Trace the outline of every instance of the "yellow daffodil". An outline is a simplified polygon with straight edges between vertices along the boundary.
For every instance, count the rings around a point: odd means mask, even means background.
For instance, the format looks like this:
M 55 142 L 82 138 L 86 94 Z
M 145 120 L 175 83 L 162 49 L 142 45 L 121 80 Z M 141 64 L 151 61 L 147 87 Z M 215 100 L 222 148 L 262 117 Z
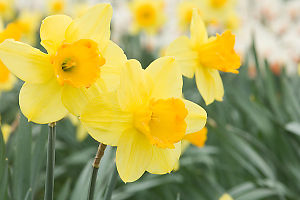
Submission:
M 188 147 L 192 144 L 200 148 L 204 146 L 207 139 L 207 129 L 205 126 L 204 128 L 199 131 L 198 131 L 194 133 L 190 133 L 185 135 L 182 142 L 182 149 L 181 147 L 182 155 Z M 175 164 L 174 171 L 176 171 L 178 170 L 180 165 L 179 161 Z
M 20 92 L 19 102 L 21 110 L 27 118 L 31 121 L 42 124 L 57 121 L 63 118 L 67 113 L 67 109 L 74 115 L 79 116 L 81 110 L 89 98 L 93 98 L 93 95 L 97 95 L 99 90 L 112 90 L 116 88 L 119 82 L 120 68 L 126 63 L 126 57 L 121 49 L 110 40 L 110 22 L 112 14 L 112 7 L 108 4 L 98 4 L 92 8 L 83 16 L 74 20 L 65 15 L 56 15 L 50 16 L 43 20 L 40 31 L 41 43 L 47 50 L 48 54 L 43 53 L 37 49 L 23 43 L 10 40 L 6 40 L 0 44 L 0 58 L 10 71 L 25 82 Z
M 36 43 L 36 34 L 38 30 L 42 16 L 41 13 L 40 13 L 36 11 L 22 10 L 20 13 L 16 22 L 19 26 L 21 31 L 22 31 L 22 36 L 21 41 L 23 41 L 32 45 L 35 45 Z
M 16 81 L 16 78 L 14 77 L 0 59 L 0 93 L 1 95 L 1 91 L 8 91 L 12 89 Z M 13 22 L 13 23 L 8 24 L 6 28 L 0 33 L 0 43 L 4 41 L 5 39 L 12 38 L 12 39 L 19 40 L 21 36 L 22 31 L 21 33 L 20 27 L 16 24 L 18 23 Z
M 84 140 L 88 135 L 88 133 L 84 127 L 80 122 L 78 118 L 78 117 L 75 116 L 70 114 L 69 116 L 68 116 L 73 125 L 76 126 L 76 139 L 80 142 Z
M 215 37 L 208 38 L 204 23 L 201 18 L 197 9 L 194 9 L 190 30 L 191 34 L 191 38 L 184 36 L 180 37 L 170 44 L 167 50 L 167 56 L 174 56 L 181 68 L 183 75 L 192 78 L 195 74 L 196 83 L 199 91 L 207 105 L 211 103 L 215 100 L 222 101 L 224 90 L 222 80 L 220 76 L 219 71 L 235 73 L 238 73 L 238 69 L 241 65 L 240 58 L 234 50 L 235 36 L 229 31 L 224 32 L 222 35 L 218 35 Z
M 14 16 L 15 15 L 14 0 L 0 0 L 0 17 L 7 22 L 8 21 L 10 21 Z
M 220 200 L 235 200 L 228 194 L 226 193 L 222 195 L 219 199 Z
M 8 91 L 12 89 L 16 81 L 16 79 L 9 71 L 4 64 L 0 61 L 0 95 L 2 91 Z
M 178 4 L 177 13 L 179 21 L 179 25 L 182 30 L 186 30 L 189 26 L 191 22 L 193 10 L 194 8 L 198 8 L 200 9 L 201 2 L 197 0 L 186 0 L 182 1 Z
M 226 18 L 225 22 L 225 26 L 226 28 L 231 30 L 235 30 L 239 27 L 241 22 L 240 23 L 240 18 L 238 16 L 236 12 L 232 11 L 233 12 L 229 12 Z
M 3 135 L 4 142 L 6 143 L 7 142 L 9 137 L 11 133 L 11 126 L 7 124 L 4 124 L 0 126 L 1 127 L 1 131 Z
M 132 29 L 133 33 L 137 33 L 140 31 L 144 31 L 149 34 L 155 34 L 161 27 L 164 23 L 165 22 L 164 5 L 164 1 L 162 0 L 132 0 L 129 5 L 133 16 L 133 22 Z
M 52 14 L 63 14 L 65 12 L 66 6 L 66 0 L 48 0 L 48 4 L 49 12 Z
M 121 178 L 125 182 L 131 182 L 136 180 L 142 176 L 145 171 L 155 174 L 163 174 L 171 172 L 179 158 L 181 151 L 181 141 L 185 135 L 191 133 L 201 130 L 205 124 L 207 116 L 205 110 L 196 104 L 186 100 L 182 99 L 182 77 L 180 71 L 172 57 L 163 57 L 153 62 L 146 70 L 143 70 L 139 62 L 135 60 L 129 60 L 123 69 L 121 75 L 121 81 L 119 89 L 115 92 L 102 95 L 89 103 L 84 110 L 81 116 L 81 121 L 92 137 L 98 141 L 108 145 L 117 146 L 116 159 L 117 168 Z
M 209 24 L 216 24 L 225 26 L 227 28 L 231 28 L 228 26 L 233 25 L 229 23 L 237 23 L 237 16 L 235 10 L 236 0 L 203 0 L 203 3 L 201 9 L 205 21 Z

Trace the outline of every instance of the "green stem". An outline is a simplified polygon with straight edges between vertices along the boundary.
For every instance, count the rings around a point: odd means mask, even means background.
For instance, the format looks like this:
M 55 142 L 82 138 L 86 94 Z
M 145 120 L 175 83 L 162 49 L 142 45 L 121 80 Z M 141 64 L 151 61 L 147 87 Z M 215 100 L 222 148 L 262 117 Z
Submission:
M 116 184 L 118 175 L 116 167 L 116 166 L 114 163 L 112 174 L 109 181 L 106 192 L 104 198 L 104 200 L 111 200 L 113 190 Z
M 55 147 L 56 129 L 56 123 L 49 123 L 48 147 L 47 145 L 47 158 L 46 175 L 45 192 L 45 196 L 44 200 L 53 200 L 54 179 L 54 175 L 55 157 Z
M 101 159 L 103 157 L 106 146 L 105 144 L 100 143 L 98 147 L 98 148 L 93 164 L 93 168 L 91 180 L 89 188 L 88 199 L 89 200 L 93 200 L 94 196 L 95 187 L 97 176 L 98 171 Z

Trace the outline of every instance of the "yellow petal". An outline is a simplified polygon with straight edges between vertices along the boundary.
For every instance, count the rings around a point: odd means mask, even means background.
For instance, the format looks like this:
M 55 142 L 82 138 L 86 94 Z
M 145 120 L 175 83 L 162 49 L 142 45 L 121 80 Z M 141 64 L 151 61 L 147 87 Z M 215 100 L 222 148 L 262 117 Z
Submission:
M 191 24 L 190 30 L 191 34 L 191 41 L 194 46 L 197 47 L 201 44 L 207 41 L 208 38 L 206 28 L 204 23 L 203 20 L 202 20 L 198 9 L 194 8 L 193 11 L 192 19 Z
M 70 25 L 66 32 L 66 42 L 72 43 L 80 39 L 89 39 L 93 40 L 98 43 L 100 50 L 103 50 L 106 46 L 109 40 L 110 36 L 110 23 L 112 15 L 112 8 L 110 4 L 102 3 L 95 6 L 88 10 L 84 15 L 79 18 L 75 19 Z
M 146 170 L 151 173 L 154 174 L 162 174 L 169 173 L 176 167 L 176 163 L 178 162 L 181 152 L 181 142 L 174 144 L 175 148 L 173 149 L 163 148 L 159 148 L 155 146 L 153 146 L 153 152 L 152 159 Z
M 120 108 L 115 92 L 113 93 L 105 93 L 91 101 L 87 105 L 84 109 L 81 115 L 80 119 L 83 124 L 89 133 L 94 139 L 98 141 L 109 145 L 116 146 L 123 131 L 127 129 L 132 126 L 132 114 L 127 113 L 122 111 Z
M 94 84 L 92 87 L 88 88 L 77 88 L 73 87 L 70 85 L 66 84 L 63 89 L 62 94 L 62 101 L 66 108 L 67 108 L 69 112 L 76 116 L 80 116 L 80 115 L 87 103 L 96 97 L 100 95 L 101 89 L 97 87 L 97 84 Z
M 135 108 L 145 105 L 145 103 L 149 101 L 151 88 L 150 89 L 151 84 L 148 82 L 150 81 L 149 76 L 145 73 L 140 64 L 137 60 L 129 60 L 121 71 L 120 82 L 121 82 L 120 87 L 118 91 L 118 96 L 120 105 L 123 110 L 132 111 L 137 109 Z
M 190 39 L 185 36 L 182 36 L 177 39 L 171 43 L 167 49 L 166 55 L 169 56 L 174 56 L 176 61 L 178 64 L 180 68 L 183 75 L 189 77 L 189 78 L 193 78 L 195 70 L 198 64 L 198 53 L 195 51 L 193 51 Z
M 121 70 L 125 65 L 127 60 L 126 56 L 123 51 L 118 45 L 111 41 L 110 40 L 107 47 L 103 53 L 103 58 L 104 56 L 106 62 L 105 63 L 100 69 L 101 70 L 100 75 L 101 75 L 101 79 L 103 79 L 105 84 L 108 91 L 111 91 L 116 90 L 120 83 L 120 74 Z
M 125 182 L 131 182 L 135 181 L 141 177 L 145 171 L 151 160 L 152 156 L 152 145 L 148 141 L 144 135 L 138 132 L 134 129 L 129 129 L 124 132 L 120 138 L 119 143 L 116 154 L 116 161 L 117 169 L 119 173 L 121 179 Z
M 207 115 L 206 111 L 200 106 L 195 103 L 192 102 L 187 100 L 184 100 L 185 105 L 187 110 L 188 110 L 188 114 L 185 120 L 186 120 L 187 126 L 186 132 L 187 134 L 192 133 L 199 131 L 204 127 L 206 123 Z
M 44 83 L 48 81 L 54 74 L 52 66 L 49 59 L 49 56 L 34 48 L 28 45 L 23 43 L 10 40 L 6 40 L 0 44 L 0 58 L 7 68 L 19 78 L 26 82 L 35 83 Z
M 223 100 L 224 92 L 224 90 L 222 80 L 218 71 L 214 69 L 203 67 L 199 66 L 201 67 L 198 67 L 195 74 L 196 82 L 198 89 L 206 104 L 207 105 L 213 102 L 214 100 L 221 101 Z
M 8 140 L 11 133 L 12 128 L 11 127 L 10 125 L 6 124 L 1 125 L 0 123 L 0 125 L 1 131 L 3 135 L 4 142 L 6 143 Z
M 63 118 L 67 113 L 66 109 L 62 103 L 61 99 L 62 87 L 58 83 L 56 79 L 52 79 L 46 83 L 41 84 L 37 84 L 25 83 L 22 88 L 20 92 L 19 101 L 20 107 L 23 113 L 29 120 L 39 124 L 44 124 L 48 123 L 55 122 Z
M 163 57 L 156 60 L 149 65 L 145 71 L 150 75 L 154 84 L 152 91 L 151 97 L 157 99 L 163 99 L 172 97 L 179 98 L 182 96 L 182 84 L 183 86 L 182 76 L 175 60 L 173 57 Z
M 227 193 L 223 194 L 219 199 L 220 200 L 233 200 L 233 198 Z
M 185 135 L 184 139 L 188 141 L 194 145 L 198 147 L 202 147 L 204 146 L 207 139 L 207 129 L 205 126 L 203 129 L 197 132 L 193 133 L 192 133 Z
M 79 124 L 77 127 L 76 135 L 76 139 L 81 142 L 82 141 L 88 136 L 88 132 L 87 131 L 82 124 Z
M 62 43 L 65 39 L 65 34 L 66 30 L 72 21 L 72 20 L 73 19 L 68 16 L 64 15 L 51 15 L 53 16 L 49 16 L 44 19 L 41 25 L 40 31 L 41 43 L 47 50 L 49 54 L 55 54 L 58 48 Z

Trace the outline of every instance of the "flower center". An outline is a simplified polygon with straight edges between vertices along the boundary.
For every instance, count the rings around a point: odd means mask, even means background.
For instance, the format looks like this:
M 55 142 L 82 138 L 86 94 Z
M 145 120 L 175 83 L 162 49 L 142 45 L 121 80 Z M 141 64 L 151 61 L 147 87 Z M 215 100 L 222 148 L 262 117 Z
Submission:
M 56 54 L 52 58 L 52 62 L 56 76 L 60 84 L 64 84 L 66 83 L 78 88 L 80 87 L 84 87 L 88 88 L 96 81 L 100 74 L 100 68 L 105 62 L 105 60 L 101 54 L 98 49 L 98 45 L 94 41 L 86 39 L 82 39 L 71 44 L 63 44 L 58 50 Z
M 0 61 L 0 83 L 6 83 L 8 81 L 10 74 L 9 70 L 8 70 L 4 64 L 3 65 L 2 61 Z
M 211 39 L 206 43 L 203 44 L 199 46 L 198 52 L 199 56 L 199 64 L 203 66 L 212 68 L 225 72 L 238 73 L 238 68 L 239 68 L 241 64 L 239 55 L 234 51 L 235 37 L 230 31 L 225 31 L 221 36 L 217 34 L 217 38 Z
M 220 8 L 226 4 L 228 0 L 210 0 L 211 6 L 215 8 Z
M 143 26 L 147 26 L 151 25 L 155 23 L 156 15 L 156 11 L 154 7 L 150 4 L 148 3 L 146 3 L 137 8 L 136 13 L 136 18 L 138 23 Z
M 151 144 L 155 145 L 161 148 L 174 148 L 174 144 L 182 140 L 185 134 L 186 129 L 187 125 L 186 124 L 185 119 L 188 113 L 182 100 L 173 98 L 170 98 L 165 100 L 152 100 L 148 108 L 143 111 L 138 111 L 134 116 L 134 124 L 136 128 L 141 132 L 146 135 L 149 140 Z

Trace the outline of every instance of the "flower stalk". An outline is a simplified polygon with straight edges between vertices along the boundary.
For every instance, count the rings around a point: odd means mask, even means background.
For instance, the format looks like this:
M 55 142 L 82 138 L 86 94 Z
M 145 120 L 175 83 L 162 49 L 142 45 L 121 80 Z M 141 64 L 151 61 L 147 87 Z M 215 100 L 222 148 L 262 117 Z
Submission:
M 88 196 L 88 200 L 93 200 L 94 196 L 95 185 L 98 171 L 101 159 L 102 159 L 105 150 L 107 145 L 100 143 L 98 147 L 98 149 L 92 166 L 93 166 L 92 176 L 91 178 L 89 190 Z
M 54 179 L 54 175 L 55 157 L 55 148 L 56 130 L 56 122 L 52 122 L 54 123 L 49 123 L 49 133 L 48 137 L 47 156 L 46 177 L 45 190 L 45 196 L 44 200 L 53 200 Z

